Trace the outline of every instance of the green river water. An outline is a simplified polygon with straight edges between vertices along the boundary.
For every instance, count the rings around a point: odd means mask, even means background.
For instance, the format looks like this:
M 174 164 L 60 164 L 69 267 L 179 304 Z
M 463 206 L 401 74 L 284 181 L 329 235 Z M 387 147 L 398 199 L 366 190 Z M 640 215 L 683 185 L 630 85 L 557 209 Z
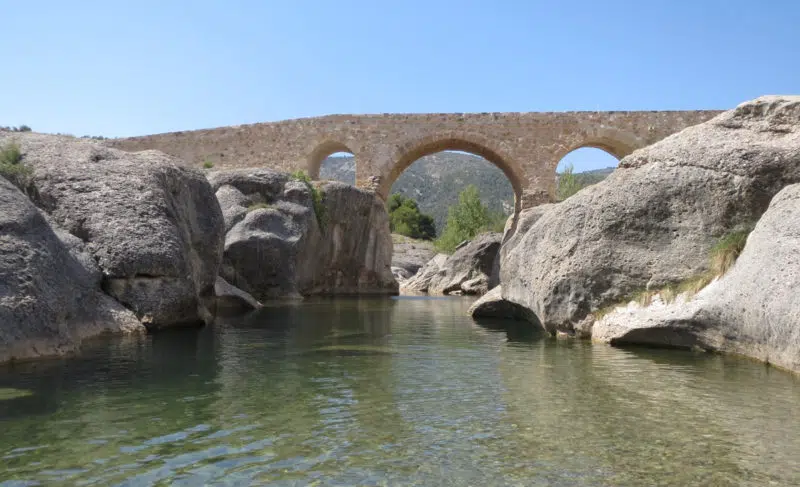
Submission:
M 129 339 L 116 338 L 93 342 L 77 357 L 0 367 L 0 486 L 66 485 L 173 486 L 217 485 L 336 486 L 418 485 L 423 486 L 800 486 L 800 378 L 746 359 L 691 352 L 616 348 L 544 337 L 524 328 L 496 329 L 498 322 L 478 324 L 466 315 L 469 299 L 401 299 L 321 300 L 267 307 L 264 311 L 198 330 L 177 330 Z

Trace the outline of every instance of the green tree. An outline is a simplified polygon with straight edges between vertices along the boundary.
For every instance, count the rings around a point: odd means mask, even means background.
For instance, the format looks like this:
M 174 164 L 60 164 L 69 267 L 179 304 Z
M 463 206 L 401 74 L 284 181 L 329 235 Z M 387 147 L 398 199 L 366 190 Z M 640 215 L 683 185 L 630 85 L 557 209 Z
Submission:
M 443 252 L 453 252 L 458 244 L 463 241 L 472 239 L 480 233 L 494 230 L 504 224 L 505 216 L 500 213 L 493 213 L 481 201 L 477 187 L 469 184 L 459 195 L 459 203 L 449 208 L 446 226 L 440 237 L 436 241 L 436 247 Z
M 571 163 L 567 165 L 559 176 L 557 192 L 557 200 L 562 201 L 573 195 L 586 186 L 580 182 L 574 173 L 574 168 Z
M 397 193 L 391 195 L 387 203 L 387 209 L 389 216 L 390 228 L 392 232 L 413 238 L 430 240 L 436 237 L 435 225 L 433 218 L 429 215 L 421 213 L 415 200 L 409 198 Z

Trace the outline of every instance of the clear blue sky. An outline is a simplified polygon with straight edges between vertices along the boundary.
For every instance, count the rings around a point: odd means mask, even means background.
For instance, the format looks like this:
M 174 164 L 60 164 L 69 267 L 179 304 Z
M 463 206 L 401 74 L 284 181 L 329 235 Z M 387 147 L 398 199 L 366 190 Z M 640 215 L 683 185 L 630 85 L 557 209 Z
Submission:
M 728 108 L 764 93 L 800 93 L 800 0 L 546 0 L 395 0 L 310 0 L 126 1 L 0 0 L 0 58 L 4 64 L 0 81 L 0 125 L 28 124 L 38 131 L 113 136 L 126 136 L 338 113 L 607 110 Z

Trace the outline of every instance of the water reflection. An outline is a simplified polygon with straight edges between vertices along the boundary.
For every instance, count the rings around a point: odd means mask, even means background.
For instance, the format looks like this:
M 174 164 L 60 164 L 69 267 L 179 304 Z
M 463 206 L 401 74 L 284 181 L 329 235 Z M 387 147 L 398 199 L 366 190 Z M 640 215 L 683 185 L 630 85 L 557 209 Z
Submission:
M 794 376 L 747 361 L 728 357 L 677 351 L 625 350 L 545 337 L 524 323 L 473 321 L 466 316 L 469 299 L 335 299 L 273 305 L 244 317 L 226 319 L 204 330 L 177 330 L 134 339 L 96 341 L 79 357 L 0 369 L 0 387 L 32 391 L 33 395 L 0 401 L 0 456 L 4 457 L 0 480 L 106 485 L 309 485 L 615 485 L 795 485 L 800 483 L 800 382 Z

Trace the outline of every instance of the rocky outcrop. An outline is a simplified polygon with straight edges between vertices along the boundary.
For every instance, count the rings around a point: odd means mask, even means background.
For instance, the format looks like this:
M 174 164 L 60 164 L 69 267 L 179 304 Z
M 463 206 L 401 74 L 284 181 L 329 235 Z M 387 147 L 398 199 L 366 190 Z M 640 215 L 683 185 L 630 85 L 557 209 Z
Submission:
M 408 276 L 401 279 L 407 279 L 414 275 L 428 262 L 436 255 L 436 251 L 432 242 L 421 240 L 416 240 L 400 235 L 392 235 L 394 243 L 393 247 L 392 266 L 394 268 L 402 269 L 406 272 L 395 271 L 395 277 L 407 275 Z
M 502 236 L 493 232 L 478 236 L 473 240 L 460 246 L 452 255 L 438 254 L 419 270 L 417 274 L 401 284 L 401 293 L 408 294 L 418 294 L 423 293 L 448 295 L 452 294 L 479 295 L 485 294 L 489 290 L 493 266 L 499 250 Z
M 207 305 L 213 301 L 213 287 L 222 253 L 223 225 L 222 214 L 210 186 L 200 172 L 180 166 L 178 160 L 156 151 L 130 153 L 108 148 L 86 140 L 38 134 L 0 134 L 0 145 L 14 138 L 22 149 L 25 163 L 33 168 L 34 172 L 30 193 L 35 204 L 61 228 L 79 239 L 102 273 L 104 290 L 134 312 L 141 321 L 152 327 L 157 327 L 210 321 L 213 317 Z
M 83 339 L 107 332 L 131 333 L 145 330 L 134 314 L 103 293 L 100 286 L 102 275 L 94 260 L 85 252 L 81 242 L 65 232 L 52 228 L 43 214 L 35 208 L 26 196 L 0 176 L 0 286 L 0 362 L 61 354 L 75 350 Z
M 501 260 L 502 298 L 526 307 L 535 313 L 548 331 L 561 330 L 571 332 L 576 324 L 594 310 L 620 299 L 638 289 L 655 288 L 700 274 L 707 269 L 709 250 L 722 235 L 752 224 L 763 214 L 773 196 L 786 185 L 800 181 L 800 97 L 765 97 L 746 103 L 707 122 L 684 130 L 623 159 L 618 169 L 604 181 L 584 189 L 568 199 L 547 209 L 525 230 L 521 221 L 517 233 L 506 243 Z
M 592 335 L 595 340 L 619 344 L 641 344 L 662 346 L 693 347 L 732 352 L 755 358 L 800 373 L 800 302 L 797 298 L 797 291 L 800 287 L 800 185 L 791 185 L 779 193 L 748 238 L 746 246 L 731 270 L 717 281 L 713 282 L 690 300 L 684 296 L 669 305 L 658 300 L 646 308 L 631 305 L 608 314 L 594 324 Z
M 215 282 L 215 293 L 218 310 L 222 308 L 229 310 L 247 311 L 261 308 L 264 306 L 249 294 L 234 286 L 225 281 L 222 277 L 218 276 Z
M 400 293 L 414 295 L 427 293 L 432 279 L 439 273 L 442 267 L 449 257 L 447 254 L 437 254 L 429 261 L 413 276 L 407 280 L 401 281 L 400 288 Z
M 476 319 L 485 318 L 495 318 L 524 321 L 528 321 L 533 323 L 537 322 L 536 318 L 531 311 L 524 307 L 506 300 L 502 298 L 502 286 L 496 286 L 485 294 L 472 304 L 468 311 L 471 316 Z
M 220 273 L 228 282 L 262 300 L 281 298 L 299 298 L 305 295 L 322 294 L 393 294 L 397 292 L 397 284 L 390 269 L 392 246 L 387 214 L 380 200 L 372 194 L 342 183 L 328 182 L 313 188 L 305 182 L 294 180 L 285 174 L 265 169 L 212 172 L 208 176 L 223 210 L 226 232 L 223 262 Z M 315 204 L 314 191 L 321 195 Z
M 480 295 L 485 294 L 489 289 L 494 264 L 500 248 L 502 235 L 498 233 L 487 233 L 478 236 L 473 240 L 457 249 L 443 264 L 438 272 L 431 279 L 428 290 L 429 294 L 440 294 L 447 295 L 451 294 Z

